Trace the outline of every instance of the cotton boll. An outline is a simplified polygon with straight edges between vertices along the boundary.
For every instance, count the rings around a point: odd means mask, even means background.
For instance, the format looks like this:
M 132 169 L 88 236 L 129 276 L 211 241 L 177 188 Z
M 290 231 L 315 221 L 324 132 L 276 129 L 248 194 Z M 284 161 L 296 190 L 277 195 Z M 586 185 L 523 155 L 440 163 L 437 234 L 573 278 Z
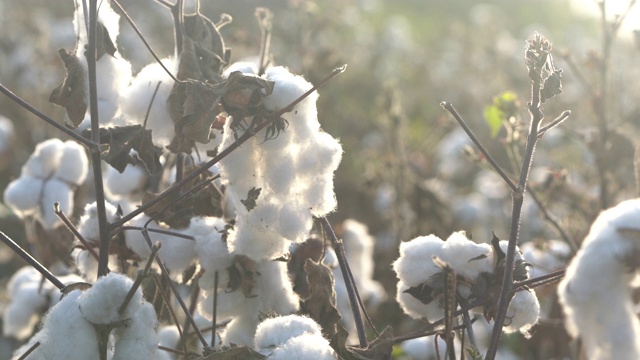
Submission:
M 79 185 L 85 180 L 88 172 L 88 159 L 86 155 L 85 150 L 82 146 L 74 141 L 66 141 L 63 146 L 62 153 L 60 160 L 60 166 L 55 170 L 54 177 L 67 183 Z
M 448 263 L 454 269 L 456 273 L 470 279 L 476 279 L 480 273 L 484 272 L 493 273 L 493 258 L 492 247 L 488 244 L 477 244 L 467 238 L 464 232 L 454 232 L 444 243 L 442 247 L 442 260 Z
M 115 333 L 116 341 L 112 360 L 145 359 L 156 359 L 158 354 L 158 346 L 159 340 L 156 330 L 158 322 L 154 308 L 150 303 L 144 302 L 131 309 L 127 309 L 128 318 L 125 323 L 124 327 L 118 328 Z
M 195 251 L 198 257 L 200 266 L 206 270 L 211 276 L 216 271 L 221 273 L 231 266 L 233 258 L 229 253 L 226 242 L 222 240 L 222 233 L 225 229 L 226 223 L 223 219 L 214 217 L 193 217 L 190 222 L 189 232 L 195 239 Z
M 329 341 L 325 339 L 320 335 L 315 334 L 304 334 L 302 335 L 291 339 L 281 346 L 275 349 L 271 355 L 266 358 L 270 360 L 305 360 L 309 359 L 320 360 L 334 360 L 339 358 L 330 345 Z
M 4 309 L 3 320 L 3 332 L 4 336 L 12 336 L 19 340 L 25 340 L 32 332 L 39 319 L 38 311 L 46 306 L 48 301 L 45 294 L 40 293 L 40 281 L 37 282 L 28 282 L 23 284 L 11 294 L 11 303 Z
M 167 234 L 149 233 L 152 243 L 159 241 L 163 244 L 157 255 L 171 273 L 171 277 L 177 281 L 182 281 L 182 273 L 193 263 L 196 258 L 195 247 L 195 242 L 192 240 L 179 237 Z M 177 231 L 180 233 L 184 233 L 188 235 L 188 231 Z
M 309 215 L 309 211 L 303 206 L 290 204 L 281 209 L 279 219 L 277 223 L 277 231 L 285 237 L 285 238 L 290 239 L 296 242 L 305 242 L 309 233 L 313 226 L 313 218 Z
M 84 280 L 93 282 L 97 278 L 98 266 L 98 262 L 89 252 L 89 251 L 78 248 L 75 248 L 71 254 L 72 259 L 74 259 L 76 266 Z M 109 255 L 109 267 L 113 269 L 118 265 L 118 260 L 116 255 Z
M 94 328 L 89 322 L 85 320 L 78 306 L 77 300 L 83 292 L 75 290 L 65 296 L 57 305 L 50 309 L 43 321 L 43 325 L 39 332 L 30 339 L 28 343 L 15 351 L 12 359 L 16 360 L 37 342 L 41 344 L 29 355 L 29 359 L 98 359 L 98 342 Z
M 146 183 L 147 178 L 147 174 L 144 166 L 140 164 L 136 165 L 129 164 L 121 174 L 114 168 L 109 166 L 106 172 L 104 186 L 105 184 L 105 190 L 110 198 L 119 199 L 123 197 L 128 196 L 135 192 L 140 192 Z
M 151 250 L 144 237 L 141 230 L 127 230 L 125 233 L 125 245 L 143 259 L 148 258 L 151 254 Z M 126 223 L 126 226 L 129 226 L 143 228 L 150 218 L 146 215 L 142 214 Z M 168 226 L 158 225 L 155 221 L 151 221 L 147 227 L 150 229 L 156 229 L 169 230 Z M 161 234 L 149 232 L 152 243 L 162 238 Z
M 333 184 L 332 177 L 321 177 L 316 179 L 315 178 L 315 183 L 311 184 L 303 194 L 304 199 L 310 208 L 312 216 L 320 217 L 332 212 L 337 206 L 337 200 L 333 191 Z
M 87 320 L 95 324 L 109 324 L 118 321 L 121 317 L 118 312 L 119 308 L 123 303 L 126 296 L 133 284 L 132 280 L 121 274 L 112 272 L 104 276 L 99 278 L 90 290 L 85 291 L 78 299 L 78 303 L 82 312 Z M 142 293 L 138 289 L 129 304 L 134 304 L 142 302 Z
M 18 293 L 23 285 L 34 282 L 40 282 L 43 276 L 34 268 L 30 266 L 25 266 L 20 269 L 12 275 L 7 285 L 8 296 L 12 296 Z
M 222 344 L 225 346 L 230 346 L 233 344 L 239 346 L 251 346 L 253 343 L 253 337 L 258 321 L 257 317 L 250 315 L 241 315 L 234 318 L 226 327 L 222 335 Z
M 170 325 L 161 327 L 158 331 L 159 346 L 161 346 L 172 349 L 177 349 L 180 339 L 180 333 L 175 325 Z M 169 352 L 159 349 L 158 356 L 159 354 L 161 359 L 165 358 L 168 359 L 177 359 L 177 356 Z M 164 355 L 161 353 L 165 353 L 164 357 L 161 357 Z
M 532 272 L 531 277 L 533 278 L 545 275 L 558 270 L 565 268 L 567 261 L 570 257 L 571 253 L 571 248 L 566 242 L 558 240 L 549 240 L 542 243 L 528 242 L 521 245 L 520 248 L 523 254 L 523 257 L 527 263 L 531 264 L 532 268 Z
M 60 139 L 55 138 L 44 141 L 38 144 L 30 157 L 22 168 L 22 175 L 37 177 L 43 179 L 48 178 L 56 169 L 60 164 L 64 145 Z
M 404 351 L 404 354 L 412 360 L 417 360 L 437 358 L 435 342 L 438 341 L 439 358 L 445 359 L 447 346 L 445 340 L 439 336 L 437 337 L 423 337 L 412 339 L 402 342 L 401 346 Z
M 174 125 L 166 105 L 169 96 L 174 82 L 162 67 L 157 62 L 148 65 L 139 72 L 133 79 L 130 86 L 123 93 L 122 100 L 120 105 L 123 116 L 130 125 L 137 124 L 142 125 L 148 110 L 156 88 L 160 82 L 160 85 L 150 109 L 146 128 L 152 130 L 152 137 L 155 145 L 164 147 L 169 144 L 175 135 Z M 177 73 L 178 62 L 172 58 L 166 58 L 161 61 L 171 73 Z
M 264 100 L 265 107 L 270 111 L 278 111 L 284 108 L 297 99 L 301 95 L 313 87 L 313 86 L 300 76 L 292 75 L 286 67 L 274 67 L 267 69 L 265 76 L 266 80 L 274 81 L 276 84 L 271 95 L 267 96 Z M 316 91 L 301 102 L 297 107 L 303 108 L 307 106 L 313 106 L 316 102 L 318 95 Z
M 99 107 L 99 118 L 101 123 L 107 124 L 111 124 L 119 109 L 120 102 L 123 93 L 131 81 L 131 64 L 126 60 L 120 57 L 114 57 L 105 54 L 97 61 L 96 66 Z
M 275 259 L 287 253 L 290 242 L 277 233 L 255 228 L 252 224 L 248 224 L 238 221 L 235 226 L 235 229 L 229 231 L 229 235 L 227 239 L 228 250 L 232 253 L 245 255 L 255 260 L 266 259 Z
M 256 330 L 255 337 L 255 343 L 254 347 L 257 349 L 263 349 L 274 348 L 284 344 L 290 339 L 304 334 L 317 335 L 321 336 L 321 330 L 319 325 L 312 319 L 305 316 L 293 315 L 288 315 L 267 319 L 259 324 Z
M 444 315 L 443 310 L 440 306 L 440 301 L 436 299 L 428 304 L 423 303 L 405 291 L 411 287 L 399 280 L 397 290 L 396 299 L 405 313 L 415 319 L 425 318 L 431 322 L 441 319 Z
M 398 277 L 402 282 L 410 287 L 419 285 L 441 270 L 432 261 L 433 256 L 441 257 L 441 249 L 444 243 L 443 241 L 434 235 L 418 237 L 408 242 L 404 242 L 400 244 L 400 258 L 393 263 L 393 267 Z
M 307 156 L 300 156 L 298 162 L 298 170 L 304 175 L 308 175 L 312 176 L 319 173 L 324 173 L 336 171 L 341 160 L 343 150 L 340 142 L 329 134 L 324 132 L 319 132 L 315 137 L 313 142 L 309 143 L 307 147 L 302 149 L 301 153 Z
M 62 223 L 59 217 L 55 214 L 54 203 L 58 202 L 61 211 L 66 214 L 71 214 L 73 211 L 73 194 L 68 184 L 55 178 L 52 178 L 44 183 L 44 187 L 40 201 L 40 207 L 42 224 L 45 229 L 52 229 Z
M 12 144 L 15 139 L 15 129 L 13 124 L 11 120 L 4 116 L 0 115 L 0 153 L 4 153 L 10 148 Z
M 510 333 L 518 331 L 526 335 L 530 328 L 537 323 L 540 312 L 540 306 L 534 291 L 523 290 L 516 293 L 510 303 L 507 312 L 507 320 L 503 329 L 506 333 Z
M 294 182 L 297 175 L 297 169 L 294 163 L 294 155 L 286 149 L 283 149 L 283 151 L 271 156 L 277 156 L 278 160 L 269 164 L 265 169 L 265 175 L 264 173 L 265 180 L 276 196 L 287 196 Z M 272 142 L 271 140 L 266 143 Z
M 78 227 L 79 232 L 88 240 L 94 241 L 98 241 L 100 237 L 99 232 L 97 208 L 96 202 L 85 205 L 84 214 L 80 219 L 80 223 Z M 105 206 L 107 219 L 107 222 L 112 223 L 117 219 L 117 208 L 108 202 L 105 202 Z
M 631 284 L 636 275 L 633 263 L 638 253 L 637 239 L 640 232 L 640 200 L 635 199 L 624 202 L 601 213 L 593 224 L 579 251 L 568 267 L 565 277 L 558 287 L 559 298 L 565 314 L 565 327 L 572 336 L 581 338 L 587 352 L 595 359 L 634 359 L 640 357 L 640 322 L 636 315 L 635 305 L 632 299 L 632 289 Z
M 4 192 L 4 203 L 8 205 L 18 216 L 23 217 L 30 215 L 37 211 L 44 182 L 39 178 L 24 175 L 19 178 L 10 182 Z

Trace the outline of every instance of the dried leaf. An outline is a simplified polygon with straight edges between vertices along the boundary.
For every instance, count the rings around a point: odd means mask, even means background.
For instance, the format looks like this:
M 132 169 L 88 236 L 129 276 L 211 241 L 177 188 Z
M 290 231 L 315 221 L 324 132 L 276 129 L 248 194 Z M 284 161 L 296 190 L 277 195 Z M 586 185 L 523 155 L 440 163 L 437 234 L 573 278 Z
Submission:
M 143 163 L 148 172 L 153 175 L 159 173 L 162 169 L 162 165 L 159 160 L 161 153 L 161 149 L 153 145 L 152 139 L 151 130 L 145 130 L 140 124 L 131 126 L 107 128 L 100 128 L 100 135 L 101 145 L 105 144 L 108 145 L 108 150 L 102 154 L 102 159 L 108 163 L 121 173 L 123 172 L 128 164 L 135 164 L 136 160 L 131 156 L 130 152 L 132 149 L 136 151 L 138 157 Z M 91 130 L 89 129 L 83 133 L 86 137 L 90 137 Z
M 226 292 L 232 292 L 240 289 L 246 298 L 253 298 L 258 296 L 251 293 L 256 284 L 256 276 L 261 274 L 256 271 L 256 262 L 247 256 L 241 255 L 237 255 L 234 259 L 232 265 L 227 269 L 229 272 L 229 282 L 227 286 Z
M 107 29 L 102 23 L 98 22 L 97 25 L 97 50 L 96 59 L 98 60 L 106 53 L 115 58 L 115 53 L 117 49 L 111 39 Z
M 442 272 L 438 272 L 430 277 L 428 280 L 418 286 L 412 287 L 404 291 L 404 292 L 409 294 L 418 300 L 425 304 L 429 304 L 437 298 L 444 293 L 445 289 L 444 277 Z
M 257 205 L 256 202 L 260 194 L 261 190 L 261 188 L 257 188 L 253 187 L 248 191 L 247 198 L 248 199 L 242 199 L 240 200 L 247 210 L 247 211 L 251 211 Z
M 209 143 L 212 126 L 218 115 L 223 110 L 218 105 L 220 101 L 221 97 L 215 90 L 215 88 L 197 80 L 187 80 L 185 87 L 185 99 L 182 108 L 183 112 L 181 118 L 175 122 L 175 133 L 188 139 L 201 143 Z
M 372 341 L 366 349 L 353 349 L 352 351 L 362 356 L 367 359 L 374 360 L 390 360 L 393 349 L 394 341 L 393 329 L 388 326 L 383 331 L 376 339 Z
M 59 49 L 58 53 L 65 66 L 66 74 L 62 84 L 55 88 L 50 95 L 49 102 L 66 108 L 68 116 L 73 128 L 77 128 L 84 119 L 88 105 L 85 101 L 85 73 L 84 68 L 79 58 L 64 49 Z
M 307 275 L 307 282 L 309 285 L 309 296 L 301 303 L 301 312 L 307 314 L 321 326 L 324 338 L 331 338 L 335 336 L 337 332 L 337 324 L 341 318 L 340 314 L 336 306 L 336 295 L 334 291 L 334 281 L 331 270 L 324 264 L 315 262 L 308 257 L 305 262 L 304 269 Z
M 540 92 L 541 102 L 544 103 L 549 99 L 553 97 L 562 93 L 563 92 L 561 80 L 562 76 L 562 69 L 555 69 L 544 81 L 543 87 Z

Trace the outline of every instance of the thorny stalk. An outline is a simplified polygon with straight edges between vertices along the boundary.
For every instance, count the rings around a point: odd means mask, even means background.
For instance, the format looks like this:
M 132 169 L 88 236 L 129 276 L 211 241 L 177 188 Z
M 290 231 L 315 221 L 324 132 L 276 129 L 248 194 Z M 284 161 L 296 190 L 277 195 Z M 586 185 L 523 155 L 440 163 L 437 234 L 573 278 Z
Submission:
M 326 217 L 323 217 L 319 219 L 326 232 L 329 236 L 336 253 L 347 291 L 358 335 L 360 348 L 366 348 L 368 345 L 363 321 L 360 309 L 356 297 L 357 288 L 349 276 L 348 263 L 345 256 L 342 240 L 338 239 Z
M 40 263 L 4 233 L 0 230 L 0 239 L 8 246 L 17 254 L 25 260 L 28 264 L 39 272 L 48 280 L 61 291 L 65 286 L 59 279 L 44 266 Z
M 235 141 L 213 158 L 185 176 L 181 181 L 175 183 L 152 199 L 118 220 L 111 224 L 111 229 L 113 230 L 142 213 L 179 189 L 203 173 L 209 170 L 209 168 L 216 164 L 245 142 L 252 138 L 256 133 L 270 125 L 284 114 L 290 111 L 301 101 L 319 88 L 326 84 L 330 80 L 337 75 L 341 73 L 346 69 L 346 65 L 335 69 L 326 77 L 286 107 L 272 115 L 265 121 L 259 125 L 252 132 L 245 132 Z

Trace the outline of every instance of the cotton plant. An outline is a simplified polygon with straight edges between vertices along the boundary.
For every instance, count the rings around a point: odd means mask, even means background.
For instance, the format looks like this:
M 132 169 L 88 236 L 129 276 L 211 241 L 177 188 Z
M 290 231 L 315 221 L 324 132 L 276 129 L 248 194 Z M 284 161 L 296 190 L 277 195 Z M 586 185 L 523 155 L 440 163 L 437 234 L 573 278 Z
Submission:
M 640 199 L 634 199 L 621 202 L 615 206 L 600 213 L 592 225 L 576 256 L 572 260 L 558 288 L 558 292 L 565 316 L 565 326 L 570 335 L 581 340 L 588 358 L 593 360 L 614 359 L 640 359 L 640 321 L 637 316 L 637 309 L 634 300 L 634 290 L 637 286 L 640 231 Z
M 317 117 L 316 102 L 318 95 L 314 92 L 299 103 L 290 111 L 283 114 L 280 125 L 286 127 L 273 138 L 265 139 L 261 132 L 220 161 L 220 172 L 227 195 L 236 210 L 236 225 L 229 234 L 228 243 L 231 252 L 248 256 L 255 260 L 275 259 L 287 253 L 290 244 L 305 241 L 313 222 L 313 216 L 323 216 L 335 209 L 336 201 L 333 191 L 333 174 L 340 161 L 342 149 L 338 141 L 321 130 Z M 276 112 L 282 110 L 313 86 L 299 76 L 292 74 L 284 67 L 274 67 L 267 70 L 263 78 L 274 83 L 273 92 L 262 100 L 266 111 Z M 232 119 L 227 119 L 220 151 L 235 141 L 236 135 Z
M 52 229 L 62 224 L 54 210 L 54 203 L 58 202 L 60 210 L 66 214 L 71 214 L 74 209 L 73 199 L 76 187 L 84 182 L 88 171 L 88 160 L 84 148 L 76 142 L 70 140 L 65 142 L 59 139 L 53 138 L 39 143 L 25 164 L 22 168 L 20 177 L 12 181 L 4 191 L 4 201 L 19 217 L 24 218 L 30 216 L 38 220 L 45 229 Z
M 287 360 L 306 359 L 329 360 L 338 359 L 338 357 L 330 345 L 328 340 L 323 337 L 320 326 L 313 320 L 305 316 L 293 315 L 289 315 L 265 319 L 259 324 L 256 330 L 253 347 L 260 353 L 266 356 L 267 359 L 274 360 Z
M 17 359 L 36 344 L 41 344 L 29 355 L 29 359 L 102 359 L 101 351 L 110 359 L 158 359 L 157 317 L 152 305 L 144 300 L 140 288 L 136 290 L 125 309 L 121 308 L 133 284 L 132 280 L 121 274 L 111 273 L 100 279 L 87 290 L 73 290 L 65 294 L 60 302 L 53 306 L 46 315 L 39 331 L 24 345 L 15 351 L 12 359 Z
M 491 244 L 478 244 L 468 239 L 463 232 L 455 232 L 445 241 L 434 235 L 422 236 L 400 244 L 400 256 L 392 265 L 399 279 L 396 298 L 405 313 L 414 318 L 419 319 L 423 318 L 431 322 L 441 319 L 444 315 L 444 295 L 445 287 L 442 263 L 446 264 L 455 272 L 457 279 L 456 291 L 458 298 L 469 303 L 485 296 L 491 296 L 492 288 L 500 285 L 498 280 L 504 268 L 502 263 L 507 247 L 507 242 L 494 238 Z M 523 290 L 516 293 L 509 306 L 507 313 L 509 320 L 502 330 L 508 333 L 517 332 L 526 333 L 538 320 L 540 307 L 534 291 Z M 524 280 L 529 278 L 527 266 L 519 250 L 516 257 L 516 280 Z M 492 302 L 498 299 L 492 299 L 480 309 L 474 309 L 482 312 L 490 319 L 492 315 Z M 434 257 L 440 260 L 434 262 Z

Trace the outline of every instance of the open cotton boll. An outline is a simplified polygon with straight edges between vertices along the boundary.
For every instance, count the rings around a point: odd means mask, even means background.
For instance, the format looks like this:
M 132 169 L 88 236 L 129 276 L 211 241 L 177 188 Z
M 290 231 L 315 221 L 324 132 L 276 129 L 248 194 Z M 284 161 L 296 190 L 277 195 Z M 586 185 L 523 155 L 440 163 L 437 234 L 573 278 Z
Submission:
M 521 245 L 520 248 L 523 254 L 523 257 L 527 263 L 531 264 L 532 268 L 531 273 L 531 277 L 533 278 L 545 275 L 558 270 L 565 268 L 568 260 L 571 256 L 571 248 L 566 242 L 559 240 L 549 240 L 542 243 L 531 242 L 527 242 Z
M 400 244 L 400 256 L 393 264 L 393 268 L 399 278 L 402 282 L 410 287 L 417 286 L 441 270 L 439 269 L 432 260 L 433 256 L 441 257 L 441 249 L 444 243 L 441 239 L 434 235 L 420 236 L 408 242 L 404 242 Z
M 507 320 L 503 329 L 507 333 L 520 332 L 528 336 L 528 330 L 537 323 L 540 312 L 540 306 L 534 291 L 523 290 L 516 293 L 510 303 L 507 312 Z
M 93 282 L 97 277 L 98 265 L 98 261 L 91 255 L 89 251 L 80 248 L 76 248 L 71 252 L 71 257 L 74 261 L 78 270 L 85 281 L 89 281 Z M 110 255 L 108 265 L 110 269 L 115 269 L 118 265 L 118 260 L 116 255 Z
M 409 357 L 410 360 L 416 360 L 442 358 L 442 359 L 446 358 L 446 354 L 447 346 L 445 340 L 439 336 L 437 337 L 423 337 L 412 339 L 402 342 L 401 346 L 405 355 Z M 436 349 L 435 342 L 438 341 L 438 353 L 436 353 Z M 459 345 L 458 340 L 454 344 Z
M 158 90 L 150 109 L 146 127 L 152 131 L 152 138 L 155 146 L 163 147 L 169 144 L 175 135 L 174 125 L 166 105 L 169 96 L 174 82 L 162 67 L 156 61 L 143 68 L 133 79 L 130 85 L 123 93 L 120 108 L 123 116 L 130 125 L 138 124 L 142 125 L 157 86 L 160 83 Z M 161 61 L 174 75 L 177 72 L 178 62 L 172 58 L 166 58 Z
M 278 111 L 284 108 L 297 99 L 301 95 L 313 87 L 313 85 L 306 81 L 303 77 L 292 74 L 287 68 L 279 66 L 266 69 L 264 79 L 275 82 L 276 84 L 271 95 L 267 96 L 264 100 L 265 107 L 270 111 Z M 317 92 L 314 92 L 301 102 L 296 108 L 300 108 L 299 110 L 306 110 L 307 106 L 315 108 L 315 104 L 317 100 L 318 96 Z
M 226 327 L 223 333 L 221 334 L 223 346 L 230 346 L 233 344 L 239 346 L 251 346 L 253 343 L 253 337 L 258 321 L 258 319 L 251 315 L 239 315 L 232 320 Z
M 602 212 L 594 222 L 580 249 L 568 267 L 565 277 L 558 287 L 559 299 L 565 314 L 565 326 L 571 336 L 580 337 L 591 359 L 633 359 L 640 358 L 640 322 L 637 317 L 632 294 L 632 284 L 637 273 L 638 242 L 640 231 L 640 200 L 636 199 L 622 202 L 616 206 Z
M 115 330 L 116 342 L 114 348 L 114 354 L 112 360 L 147 359 L 157 359 L 159 351 L 158 347 L 159 339 L 156 330 L 158 323 L 157 317 L 153 305 L 147 302 L 139 304 L 131 304 L 126 312 L 127 318 L 125 325 Z
M 44 308 L 48 302 L 46 294 L 40 292 L 41 288 L 39 280 L 38 282 L 30 282 L 24 283 L 15 291 L 11 295 L 11 303 L 4 309 L 3 318 L 3 332 L 4 336 L 12 336 L 19 340 L 25 340 L 32 332 L 39 319 L 38 312 Z
M 428 304 L 423 303 L 410 294 L 405 292 L 411 287 L 400 281 L 398 281 L 396 299 L 405 313 L 415 319 L 426 318 L 427 320 L 432 322 L 441 319 L 443 316 L 443 310 L 440 306 L 440 301 L 436 299 Z
M 126 196 L 130 196 L 132 193 L 141 191 L 145 184 L 147 179 L 147 172 L 142 164 L 134 165 L 129 164 L 121 174 L 114 167 L 108 167 L 105 176 L 104 184 L 106 193 L 110 198 L 119 199 Z
M 77 300 L 83 292 L 75 290 L 68 294 L 46 314 L 41 329 L 24 345 L 14 352 L 12 360 L 16 360 L 32 347 L 37 341 L 41 344 L 29 355 L 29 359 L 41 360 L 56 359 L 68 359 L 73 360 L 96 359 L 100 358 L 98 351 L 98 340 L 93 326 L 84 317 L 79 308 Z
M 52 178 L 44 183 L 42 194 L 40 201 L 40 217 L 42 224 L 45 229 L 52 229 L 63 222 L 59 218 L 55 213 L 54 203 L 58 202 L 61 211 L 65 214 L 71 214 L 73 211 L 73 193 L 67 183 L 57 179 L 58 178 Z
M 54 177 L 62 181 L 72 184 L 79 185 L 85 180 L 88 173 L 88 160 L 84 148 L 79 144 L 74 141 L 66 141 L 63 147 L 59 165 L 54 173 Z
M 84 214 L 80 219 L 78 230 L 87 240 L 98 241 L 100 237 L 99 232 L 98 221 L 97 206 L 96 202 L 85 205 Z M 117 208 L 113 205 L 105 201 L 105 203 L 107 222 L 112 223 L 117 219 Z
M 309 359 L 320 360 L 336 360 L 339 358 L 330 345 L 329 341 L 325 339 L 320 335 L 316 334 L 304 334 L 300 336 L 292 338 L 284 344 L 273 351 L 267 358 L 270 360 L 305 360 Z
M 15 129 L 13 124 L 11 120 L 4 116 L 0 115 L 0 153 L 4 153 L 8 150 L 15 139 Z
M 95 284 L 78 298 L 78 303 L 83 314 L 86 320 L 94 324 L 109 324 L 121 320 L 121 316 L 118 312 L 119 308 L 123 303 L 126 296 L 133 284 L 132 280 L 121 274 L 113 272 L 99 278 Z M 134 306 L 142 302 L 142 293 L 138 288 L 128 306 Z
M 62 156 L 64 144 L 60 139 L 52 138 L 39 143 L 25 164 L 22 168 L 22 175 L 26 175 L 46 179 L 57 169 L 60 164 L 60 160 Z
M 337 169 L 342 157 L 343 150 L 340 142 L 329 134 L 321 131 L 316 134 L 313 142 L 309 142 L 301 149 L 301 153 L 308 154 L 314 154 L 314 156 L 299 156 L 297 168 L 302 175 L 308 175 L 313 176 L 319 173 L 325 174 L 330 172 L 332 173 Z
M 223 242 L 222 236 L 225 229 L 226 223 L 223 219 L 214 217 L 193 217 L 189 227 L 189 232 L 195 239 L 195 251 L 198 257 L 200 266 L 212 275 L 216 271 L 223 273 L 226 269 L 232 265 L 233 256 L 229 254 L 226 242 Z M 211 286 L 206 288 L 213 288 L 213 282 Z M 219 281 L 220 285 L 225 283 Z
M 40 202 L 40 196 L 44 183 L 40 178 L 24 175 L 10 182 L 4 192 L 3 200 L 18 216 L 23 217 L 30 215 L 38 211 L 38 207 Z
M 143 259 L 148 258 L 151 254 L 151 250 L 146 240 L 142 234 L 141 230 L 127 230 L 125 233 L 125 245 Z M 128 226 L 143 228 L 150 218 L 145 213 L 137 216 L 125 224 Z M 152 220 L 147 227 L 150 229 L 156 229 L 169 230 L 169 227 L 161 225 Z M 152 241 L 152 243 L 160 239 L 161 234 L 148 232 Z
M 195 251 L 195 242 L 192 240 L 166 234 L 150 233 L 151 242 L 162 241 L 162 246 L 158 253 L 158 255 L 170 272 L 172 278 L 178 281 L 182 281 L 182 273 L 197 259 L 197 255 Z M 185 230 L 177 230 L 176 232 L 191 235 Z
M 260 323 L 256 329 L 254 347 L 257 349 L 265 349 L 274 348 L 284 344 L 290 339 L 304 334 L 321 335 L 321 328 L 314 320 L 306 316 L 294 315 L 287 315 L 268 319 Z
M 231 253 L 242 254 L 254 259 L 273 259 L 282 256 L 288 252 L 290 242 L 280 235 L 272 231 L 267 232 L 263 230 L 255 228 L 252 224 L 248 224 L 243 221 L 237 221 L 234 229 L 229 231 L 229 235 L 227 239 L 228 248 Z
M 100 4 L 98 15 L 98 20 L 107 30 L 111 39 L 115 43 L 119 33 L 119 21 L 120 17 L 111 7 L 109 3 Z M 77 55 L 84 57 L 84 44 L 88 44 L 87 25 L 86 27 L 85 19 L 86 19 L 83 6 L 82 1 L 78 0 L 75 0 L 76 12 L 74 15 L 74 21 L 73 21 L 75 33 L 79 37 L 79 41 L 83 46 L 78 46 Z
M 246 74 L 252 74 L 257 75 L 259 70 L 258 65 L 255 61 L 239 61 L 229 65 L 223 72 L 223 75 L 226 79 L 232 72 L 239 71 Z
M 492 247 L 488 244 L 478 244 L 468 239 L 464 232 L 455 232 L 443 243 L 441 256 L 442 260 L 446 262 L 454 269 L 457 274 L 473 280 L 477 278 L 480 273 L 484 272 L 493 273 L 493 256 Z
M 180 339 L 180 333 L 175 325 L 167 325 L 169 326 L 164 326 L 158 329 L 158 333 L 159 345 L 171 349 L 177 349 Z M 170 352 L 159 349 L 158 356 L 159 354 L 159 359 L 177 359 L 177 355 Z

